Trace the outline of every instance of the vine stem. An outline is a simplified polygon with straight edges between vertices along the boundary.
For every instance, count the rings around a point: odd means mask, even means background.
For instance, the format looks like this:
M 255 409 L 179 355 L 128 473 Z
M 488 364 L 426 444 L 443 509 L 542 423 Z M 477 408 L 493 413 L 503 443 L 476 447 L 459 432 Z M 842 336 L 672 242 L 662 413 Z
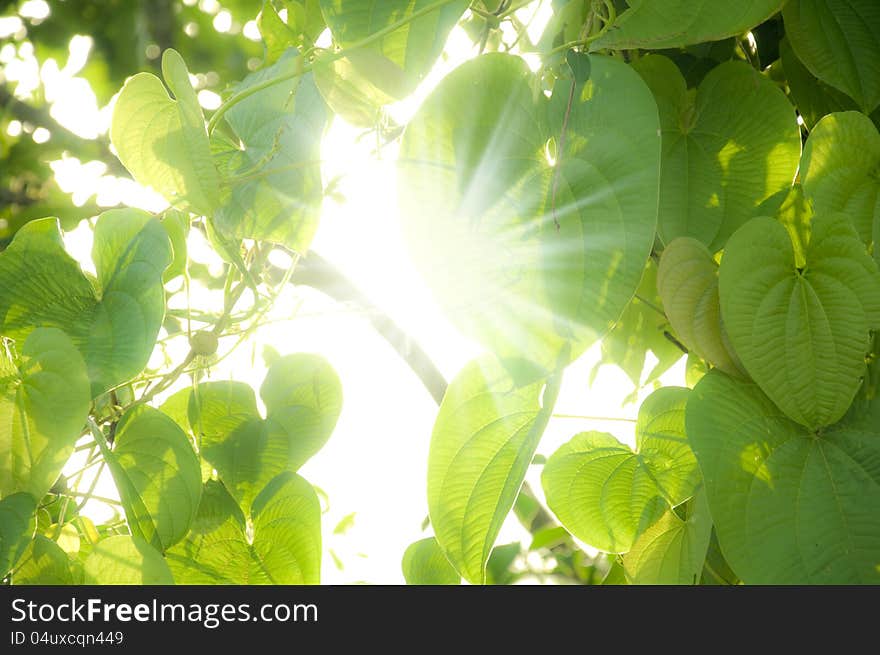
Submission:
M 410 15 L 385 27 L 344 49 L 327 54 L 321 58 L 322 63 L 329 63 L 345 57 L 353 51 L 369 46 L 389 34 L 425 15 L 440 9 L 457 0 L 438 0 L 414 12 Z M 302 76 L 312 70 L 314 64 L 307 64 L 294 71 L 264 81 L 253 85 L 234 94 L 218 108 L 208 121 L 207 129 L 209 136 L 224 115 L 233 107 L 254 94 L 280 83 Z
M 637 419 L 622 417 L 589 416 L 583 415 L 561 414 L 553 414 L 552 418 L 571 419 L 594 421 L 608 421 L 627 422 L 636 423 Z
M 84 499 L 79 506 L 81 510 L 89 500 L 94 500 L 109 505 L 122 507 L 122 503 L 120 501 L 101 496 L 95 495 L 90 492 L 67 491 L 66 494 L 76 497 Z

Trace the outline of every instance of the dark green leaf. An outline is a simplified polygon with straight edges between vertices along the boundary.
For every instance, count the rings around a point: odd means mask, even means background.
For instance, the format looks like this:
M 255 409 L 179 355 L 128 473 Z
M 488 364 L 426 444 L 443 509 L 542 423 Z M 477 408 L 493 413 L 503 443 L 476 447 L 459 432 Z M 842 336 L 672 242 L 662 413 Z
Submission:
M 789 418 L 813 429 L 836 422 L 847 412 L 865 373 L 865 356 L 871 345 L 870 330 L 880 328 L 880 273 L 845 214 L 819 215 L 812 218 L 810 243 L 806 246 L 804 269 L 798 269 L 790 236 L 781 223 L 765 217 L 754 218 L 731 238 L 720 267 L 719 284 L 723 321 L 738 357 L 752 378 Z
M 768 198 L 790 186 L 798 169 L 801 141 L 794 109 L 783 93 L 768 79 L 743 62 L 728 62 L 713 69 L 704 79 L 696 91 L 688 90 L 679 69 L 668 59 L 657 54 L 638 59 L 633 65 L 653 91 L 658 104 L 663 135 L 663 146 L 658 233 L 665 244 L 680 236 L 689 236 L 700 240 L 714 252 L 722 248 L 730 235 L 755 214 L 755 209 Z
M 30 493 L 20 492 L 3 497 L 0 501 L 0 578 L 4 577 L 15 565 L 26 549 L 32 538 L 36 525 L 35 520 L 36 502 Z
M 781 415 L 775 405 L 755 385 L 737 381 L 715 370 L 706 375 L 695 388 L 687 409 L 687 433 L 704 475 L 709 504 L 723 554 L 737 575 L 747 584 L 847 584 L 880 582 L 880 523 L 876 520 L 880 501 L 880 402 L 857 403 L 841 423 L 818 432 L 810 431 Z

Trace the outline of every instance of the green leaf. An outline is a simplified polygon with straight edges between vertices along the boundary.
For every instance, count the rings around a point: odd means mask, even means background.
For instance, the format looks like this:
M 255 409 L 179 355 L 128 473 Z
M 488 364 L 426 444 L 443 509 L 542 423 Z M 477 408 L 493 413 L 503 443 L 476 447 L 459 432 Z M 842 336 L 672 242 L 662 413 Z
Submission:
M 842 422 L 819 432 L 809 431 L 781 415 L 774 405 L 755 385 L 736 381 L 718 372 L 711 372 L 696 386 L 687 408 L 687 433 L 704 475 L 710 509 L 724 556 L 738 576 L 747 584 L 847 584 L 880 582 L 880 525 L 877 520 L 880 496 L 880 403 L 857 403 Z
M 739 584 L 740 580 L 732 570 L 724 557 L 717 539 L 717 533 L 713 527 L 711 535 L 708 549 L 705 560 L 700 585 L 730 586 Z
M 266 55 L 265 59 L 267 64 L 274 64 L 284 53 L 288 48 L 296 46 L 301 39 L 301 34 L 284 22 L 276 11 L 270 0 L 265 0 L 257 20 L 257 25 L 264 42 L 266 50 Z M 296 26 L 296 11 L 303 12 L 302 6 L 297 3 L 289 3 L 287 16 L 292 26 Z
M 307 481 L 293 473 L 285 473 L 272 480 L 254 504 L 252 541 L 247 539 L 245 520 L 238 505 L 221 484 L 212 480 L 206 483 L 198 514 L 187 537 L 166 554 L 178 584 L 318 584 L 320 580 L 321 546 L 320 505 L 315 491 Z
M 627 0 L 628 10 L 621 14 L 605 35 L 592 43 L 591 50 L 609 49 L 618 50 L 642 48 L 647 49 L 675 48 L 710 41 L 717 41 L 746 32 L 768 19 L 781 8 L 786 0 L 744 0 L 736 2 L 713 0 Z
M 172 261 L 163 274 L 163 282 L 168 282 L 185 273 L 187 264 L 187 239 L 190 227 L 190 219 L 188 213 L 177 210 L 171 209 L 165 212 L 161 221 L 165 229 L 172 247 L 173 256 Z
M 803 268 L 806 263 L 806 253 L 807 245 L 810 241 L 811 225 L 814 214 L 813 204 L 804 194 L 803 186 L 799 183 L 792 186 L 785 195 L 781 204 L 775 213 L 775 217 L 785 226 L 791 239 L 794 250 L 796 263 L 799 268 Z
M 212 226 L 228 239 L 250 238 L 278 243 L 305 254 L 317 228 L 323 194 L 321 175 L 321 139 L 328 120 L 327 109 L 316 88 L 311 75 L 305 75 L 274 84 L 241 101 L 226 113 L 226 119 L 238 140 L 231 142 L 218 135 L 212 138 L 217 165 L 231 188 L 213 216 Z M 239 92 L 271 79 L 293 74 L 304 65 L 296 51 L 291 50 L 274 65 L 249 75 L 234 90 Z
M 35 513 L 37 506 L 33 496 L 25 492 L 19 492 L 4 497 L 0 502 L 0 578 L 4 577 L 16 564 L 30 543 L 35 529 Z
M 556 366 L 560 351 L 571 341 L 573 358 L 612 327 L 637 288 L 653 242 L 656 223 L 659 143 L 656 106 L 643 82 L 622 63 L 602 56 L 590 56 L 590 80 L 574 89 L 569 81 L 559 80 L 551 99 L 532 91 L 539 84 L 521 58 L 491 53 L 463 64 L 441 82 L 409 124 L 402 140 L 398 166 L 403 227 L 412 257 L 440 304 L 458 327 L 505 359 L 531 365 L 545 374 Z M 547 152 L 559 149 L 557 166 L 551 166 Z
M 805 193 L 812 202 L 816 213 L 840 212 L 847 214 L 864 242 L 869 245 L 874 239 L 872 232 L 874 226 L 880 218 L 880 134 L 869 118 L 857 112 L 843 112 L 829 115 L 822 119 L 812 131 L 805 146 L 800 174 Z
M 623 567 L 631 584 L 666 585 L 692 585 L 700 582 L 712 531 L 712 520 L 704 492 L 699 492 L 687 505 L 687 518 L 683 521 L 673 510 L 669 510 L 637 539 L 632 548 L 623 558 Z
M 97 281 L 94 286 L 65 251 L 57 220 L 50 218 L 32 221 L 20 230 L 10 246 L 0 256 L 0 277 L 7 282 L 0 289 L 0 333 L 17 340 L 26 338 L 34 328 L 51 327 L 62 329 L 71 339 L 87 364 L 93 397 L 139 374 L 147 363 L 164 317 L 165 300 L 162 276 L 172 258 L 170 243 L 162 224 L 148 213 L 135 209 L 116 209 L 104 212 L 97 221 L 92 254 L 97 272 Z
M 319 501 L 314 489 L 305 479 L 293 473 L 285 472 L 272 480 L 254 501 L 252 513 L 255 538 L 253 544 L 255 554 L 269 581 L 274 584 L 316 584 L 320 583 L 321 545 L 321 510 Z
M 407 585 L 458 585 L 461 581 L 459 574 L 447 559 L 435 538 L 429 537 L 412 543 L 405 551 L 402 562 L 402 569 Z
M 198 509 L 202 487 L 199 461 L 186 435 L 173 420 L 158 410 L 142 405 L 128 411 L 117 425 L 115 449 L 113 453 L 116 464 L 111 470 L 118 486 L 127 486 L 138 498 L 137 506 L 143 513 L 137 512 L 135 516 L 127 516 L 130 525 L 133 521 L 144 523 L 154 530 L 164 551 L 185 536 Z
M 804 121 L 807 128 L 811 130 L 824 116 L 830 113 L 857 109 L 856 103 L 845 94 L 826 84 L 814 76 L 795 55 L 787 38 L 780 41 L 780 56 L 789 87 L 791 97 Z
M 296 471 L 326 443 L 334 428 L 342 407 L 342 388 L 336 373 L 324 359 L 314 355 L 296 354 L 281 358 L 270 368 L 261 388 L 261 395 L 267 410 L 266 420 L 260 417 L 253 391 L 247 384 L 236 382 L 210 382 L 199 385 L 198 392 L 189 398 L 189 418 L 197 437 L 202 457 L 211 463 L 226 486 L 246 512 L 265 485 L 283 471 Z
M 604 586 L 614 586 L 627 585 L 629 584 L 623 566 L 620 562 L 615 561 L 604 578 L 601 583 Z
M 552 409 L 550 387 L 542 396 L 543 380 L 520 388 L 494 359 L 485 357 L 469 363 L 450 384 L 441 404 L 432 434 L 428 462 L 428 507 L 437 541 L 449 560 L 468 582 L 485 583 L 485 565 L 502 524 L 513 505 Z
M 485 584 L 490 585 L 510 585 L 514 583 L 522 573 L 511 569 L 513 564 L 522 552 L 522 545 L 518 542 L 515 542 L 497 546 L 493 548 L 486 564 L 486 577 Z
M 110 137 L 120 160 L 138 182 L 154 189 L 173 204 L 184 203 L 197 214 L 210 215 L 219 202 L 219 178 L 211 159 L 208 137 L 201 108 L 191 84 L 185 62 L 175 50 L 167 49 L 162 58 L 163 77 L 176 99 L 171 99 L 159 78 L 149 73 L 138 73 L 127 80 L 118 97 L 113 112 Z
M 68 555 L 52 540 L 38 533 L 27 547 L 14 573 L 13 583 L 17 585 L 29 585 L 54 586 L 75 584 Z
M 18 491 L 27 491 L 35 498 L 43 498 L 56 480 L 73 451 L 89 412 L 89 383 L 84 362 L 69 338 L 62 331 L 52 328 L 37 328 L 25 339 L 18 357 L 0 339 L 0 497 L 6 497 Z
M 621 368 L 637 388 L 651 383 L 675 364 L 683 355 L 682 350 L 664 335 L 670 324 L 660 308 L 662 303 L 657 293 L 657 265 L 649 259 L 643 276 L 635 295 L 611 330 L 602 340 L 602 359 L 600 364 L 614 364 Z M 643 372 L 649 350 L 658 360 L 643 382 Z
M 542 481 L 549 507 L 572 534 L 597 549 L 614 553 L 627 552 L 643 532 L 661 518 L 668 509 L 684 502 L 694 494 L 699 477 L 696 461 L 687 444 L 684 429 L 684 409 L 690 390 L 677 387 L 665 387 L 656 391 L 644 401 L 639 411 L 635 452 L 607 433 L 587 432 L 577 435 L 557 450 L 548 460 L 543 470 Z
M 349 57 L 327 61 L 317 58 L 313 67 L 313 73 L 316 86 L 330 109 L 351 125 L 363 127 L 375 126 L 381 116 L 381 107 L 394 102 L 394 97 L 387 92 L 375 86 L 361 71 L 369 70 L 369 65 L 363 62 L 372 58 L 388 65 L 389 61 L 370 51 L 356 51 Z
M 718 284 L 718 267 L 704 243 L 689 237 L 679 237 L 672 240 L 663 251 L 657 276 L 657 286 L 665 311 L 676 334 L 689 351 L 732 375 L 743 376 L 742 368 L 731 346 L 721 318 Z
M 866 114 L 880 106 L 880 6 L 873 0 L 792 0 L 784 6 L 783 15 L 787 36 L 793 50 L 813 75 L 850 96 Z
M 84 563 L 84 583 L 94 585 L 170 585 L 175 583 L 172 574 L 160 552 L 141 539 L 133 536 L 126 535 L 110 536 L 95 544 Z
M 672 61 L 659 55 L 648 55 L 632 64 L 654 93 L 659 108 L 663 142 L 658 233 L 664 244 L 681 235 L 699 239 L 714 252 L 722 248 L 730 235 L 750 218 L 762 202 L 791 185 L 798 168 L 801 140 L 794 109 L 782 91 L 770 80 L 743 62 L 724 63 L 710 71 L 695 92 L 687 89 L 684 79 Z
M 320 0 L 322 13 L 337 45 L 354 51 L 348 54 L 350 62 L 369 82 L 399 100 L 413 92 L 420 80 L 427 74 L 442 51 L 449 34 L 469 4 L 469 0 L 449 0 L 439 3 L 435 0 L 364 0 L 360 2 L 342 2 L 338 0 Z M 403 21 L 409 21 L 369 45 L 353 49 L 362 41 Z M 389 87 L 388 80 L 395 80 Z
M 735 351 L 751 377 L 790 419 L 813 429 L 836 422 L 848 410 L 865 372 L 865 354 L 870 350 L 870 330 L 880 327 L 880 273 L 845 215 L 815 215 L 811 224 L 811 239 L 805 250 L 806 267 L 798 270 L 790 236 L 781 224 L 765 216 L 751 220 L 730 239 L 720 268 L 719 277 L 722 317 Z

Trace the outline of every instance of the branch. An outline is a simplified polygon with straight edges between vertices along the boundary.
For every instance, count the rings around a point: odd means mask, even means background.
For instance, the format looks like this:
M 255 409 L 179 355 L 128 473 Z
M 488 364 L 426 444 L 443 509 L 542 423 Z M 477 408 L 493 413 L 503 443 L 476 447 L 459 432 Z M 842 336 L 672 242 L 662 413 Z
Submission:
M 292 284 L 309 286 L 340 302 L 352 304 L 364 311 L 375 329 L 398 353 L 418 377 L 431 395 L 438 404 L 442 401 L 448 384 L 444 377 L 422 348 L 382 310 L 370 301 L 360 290 L 333 265 L 315 252 L 310 252 L 308 256 L 300 260 L 291 280 Z M 272 267 L 270 271 L 274 276 L 283 274 L 280 268 Z

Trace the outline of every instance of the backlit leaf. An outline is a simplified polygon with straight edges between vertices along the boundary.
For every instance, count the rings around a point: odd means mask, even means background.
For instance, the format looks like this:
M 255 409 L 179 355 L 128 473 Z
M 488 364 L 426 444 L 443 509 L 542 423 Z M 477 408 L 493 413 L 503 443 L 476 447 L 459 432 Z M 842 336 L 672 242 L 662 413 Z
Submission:
M 687 518 L 683 520 L 673 510 L 669 510 L 637 539 L 630 551 L 623 556 L 623 567 L 631 584 L 666 585 L 692 585 L 700 582 L 712 529 L 712 520 L 704 492 L 700 492 L 686 505 Z
M 468 0 L 452 0 L 436 10 L 422 14 L 367 46 L 352 50 L 354 46 L 374 34 L 408 18 L 436 3 L 436 0 L 365 0 L 358 2 L 343 2 L 339 0 L 320 0 L 321 9 L 335 41 L 340 47 L 354 52 L 350 62 L 370 83 L 395 98 L 401 99 L 413 91 L 421 79 L 429 70 L 442 51 L 449 33 L 469 4 Z M 366 52 L 371 54 L 369 60 L 360 57 Z M 396 81 L 389 88 L 389 80 Z
M 12 356 L 8 344 L 0 343 L 0 498 L 25 490 L 35 498 L 43 498 L 58 477 L 72 453 L 89 411 L 89 384 L 85 364 L 70 339 L 60 330 L 52 328 L 37 328 L 19 345 L 18 356 Z
M 184 203 L 196 213 L 209 215 L 219 202 L 219 177 L 211 160 L 209 142 L 202 112 L 182 58 L 174 49 L 167 49 L 162 58 L 163 77 L 176 99 L 171 99 L 159 78 L 149 73 L 139 73 L 128 79 L 115 103 L 110 133 L 111 140 L 121 161 L 137 181 L 153 188 L 173 204 Z
M 473 583 L 484 583 L 485 565 L 502 524 L 513 505 L 552 408 L 541 409 L 542 380 L 520 388 L 494 359 L 485 357 L 469 363 L 450 384 L 442 402 L 432 433 L 428 462 L 428 507 L 437 541 L 449 560 L 466 579 Z
M 325 444 L 334 428 L 342 406 L 342 388 L 336 373 L 326 361 L 316 355 L 296 354 L 281 358 L 270 368 L 260 391 L 267 410 L 266 420 L 260 417 L 253 391 L 248 385 L 238 382 L 210 382 L 199 385 L 198 393 L 190 396 L 189 418 L 197 439 L 202 457 L 212 464 L 221 479 L 246 512 L 257 495 L 269 481 L 284 471 L 296 471 Z
M 440 303 L 458 327 L 490 348 L 504 360 L 532 366 L 545 375 L 557 365 L 560 351 L 571 341 L 573 358 L 609 330 L 633 296 L 654 240 L 659 159 L 657 108 L 643 82 L 623 63 L 606 57 L 590 56 L 590 79 L 573 89 L 570 80 L 558 81 L 551 100 L 531 88 L 535 81 L 523 59 L 492 53 L 463 64 L 440 82 L 408 126 L 403 138 L 398 165 L 403 228 L 414 261 Z M 555 168 L 547 157 L 564 140 Z
M 317 227 L 323 195 L 321 172 L 321 140 L 328 118 L 326 106 L 318 93 L 311 75 L 288 78 L 259 91 L 235 105 L 225 115 L 239 142 L 227 142 L 219 135 L 212 138 L 217 164 L 230 188 L 213 217 L 212 224 L 224 237 L 234 239 L 251 238 L 279 243 L 305 254 Z M 274 65 L 251 74 L 235 89 L 239 92 L 271 79 L 294 74 L 303 64 L 297 52 L 291 50 Z
M 220 483 L 212 480 L 206 483 L 198 514 L 187 537 L 168 552 L 167 557 L 178 584 L 317 584 L 320 580 L 321 542 L 320 505 L 313 488 L 302 477 L 286 472 L 272 481 L 254 504 L 252 541 L 247 538 L 244 516 L 235 501 Z
M 15 570 L 13 583 L 19 585 L 70 585 L 75 583 L 70 558 L 54 541 L 38 533 L 28 546 Z
M 20 492 L 6 496 L 0 500 L 0 578 L 4 577 L 13 567 L 25 551 L 33 536 L 35 525 L 34 515 L 36 508 L 36 503 L 32 494 Z
M 607 433 L 589 432 L 578 434 L 554 453 L 545 464 L 542 480 L 549 507 L 569 531 L 587 544 L 605 552 L 622 553 L 629 551 L 640 535 L 662 517 L 669 508 L 679 505 L 693 495 L 699 479 L 699 471 L 684 434 L 684 409 L 690 390 L 664 386 L 645 400 L 639 411 L 636 450 L 632 450 Z
M 811 133 L 805 146 L 800 174 L 804 190 L 817 213 L 842 212 L 848 216 L 864 242 L 869 245 L 874 239 L 872 232 L 880 216 L 880 134 L 869 118 L 857 112 L 845 112 L 828 115 L 817 124 Z
M 84 563 L 84 583 L 95 585 L 174 585 L 174 580 L 166 562 L 161 553 L 140 538 L 126 535 L 110 536 L 95 544 Z
M 745 32 L 765 21 L 781 8 L 786 0 L 627 0 L 628 10 L 621 14 L 606 35 L 592 43 L 591 49 L 633 49 L 637 48 L 654 49 L 673 48 L 708 41 L 716 41 Z
M 407 585 L 455 585 L 460 584 L 461 579 L 458 573 L 447 559 L 435 538 L 431 537 L 413 542 L 406 550 L 403 556 L 402 568 Z
M 145 516 L 128 516 L 129 523 L 134 520 L 148 522 L 156 532 L 163 549 L 167 549 L 185 536 L 198 508 L 202 489 L 201 474 L 198 459 L 186 435 L 173 420 L 158 410 L 142 405 L 127 412 L 117 425 L 116 444 L 113 453 L 120 469 L 112 470 L 118 485 L 130 485 L 133 492 L 137 494 Z
M 801 141 L 794 108 L 773 82 L 743 62 L 729 62 L 718 66 L 708 73 L 696 91 L 688 90 L 683 77 L 672 61 L 659 55 L 651 55 L 638 60 L 633 64 L 652 90 L 658 103 L 663 134 L 663 147 L 658 234 L 666 244 L 676 237 L 689 236 L 700 240 L 714 252 L 722 248 L 730 235 L 755 214 L 755 209 L 768 198 L 791 186 L 798 168 Z
M 20 341 L 36 328 L 49 327 L 63 329 L 80 352 L 88 368 L 93 397 L 137 375 L 146 366 L 165 314 L 165 299 L 162 277 L 172 258 L 170 242 L 162 224 L 147 212 L 135 209 L 114 209 L 102 213 L 96 224 L 92 255 L 97 272 L 97 281 L 94 286 L 64 249 L 57 220 L 50 218 L 32 221 L 18 232 L 13 242 L 0 256 L 0 277 L 6 282 L 0 289 L 0 334 Z
M 804 269 L 797 268 L 792 242 L 785 228 L 773 219 L 761 217 L 751 220 L 730 239 L 720 266 L 719 280 L 722 316 L 735 351 L 751 377 L 790 419 L 813 429 L 836 422 L 847 412 L 865 372 L 865 356 L 871 346 L 870 331 L 880 327 L 880 274 L 846 216 L 839 214 L 817 215 L 812 218 L 810 241 L 806 248 Z

